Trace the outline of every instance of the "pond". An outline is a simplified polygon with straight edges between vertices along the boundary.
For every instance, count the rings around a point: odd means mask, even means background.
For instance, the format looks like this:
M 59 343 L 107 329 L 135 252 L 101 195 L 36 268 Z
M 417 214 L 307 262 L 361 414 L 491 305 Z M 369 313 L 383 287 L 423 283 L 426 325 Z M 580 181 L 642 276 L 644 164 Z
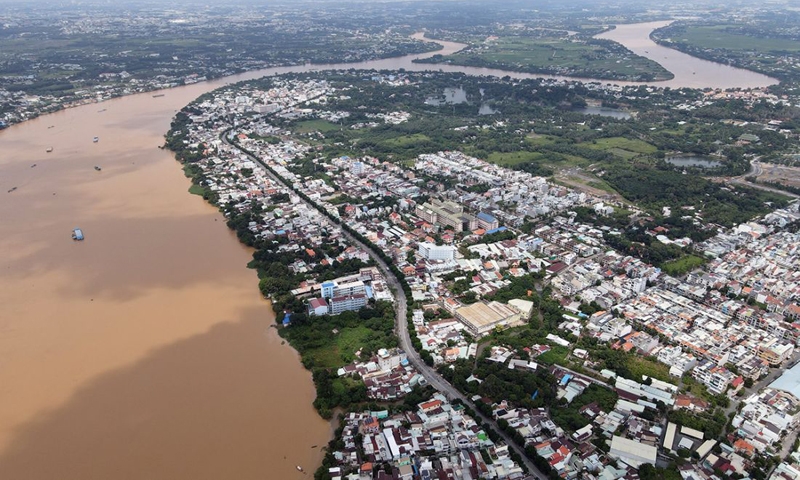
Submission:
M 603 107 L 599 107 L 587 106 L 589 107 L 578 108 L 571 110 L 574 112 L 583 114 L 588 115 L 597 115 L 616 118 L 619 119 L 629 119 L 633 117 L 630 113 L 615 109 Z
M 444 104 L 451 105 L 466 103 L 468 102 L 466 91 L 460 87 L 456 88 L 448 87 L 443 90 L 443 99 L 440 97 L 430 97 L 426 99 L 425 104 L 435 106 L 439 106 Z
M 666 158 L 666 162 L 672 165 L 680 167 L 715 168 L 722 166 L 722 163 L 710 157 L 699 155 L 684 155 Z
M 498 113 L 499 113 L 499 111 L 494 109 L 488 104 L 484 103 L 485 104 L 481 104 L 480 109 L 479 107 L 478 114 L 481 115 L 492 115 Z

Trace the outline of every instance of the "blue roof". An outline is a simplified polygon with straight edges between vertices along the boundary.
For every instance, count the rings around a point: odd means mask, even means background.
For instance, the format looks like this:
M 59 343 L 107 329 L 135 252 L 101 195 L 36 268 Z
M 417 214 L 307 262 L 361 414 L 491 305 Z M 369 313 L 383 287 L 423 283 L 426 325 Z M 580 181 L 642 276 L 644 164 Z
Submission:
M 481 220 L 483 220 L 487 222 L 495 222 L 496 218 L 486 213 L 482 212 L 481 212 L 477 214 L 477 218 Z
M 325 288 L 330 287 L 334 287 L 335 285 L 336 284 L 332 281 L 327 281 L 322 283 L 322 287 Z
M 508 229 L 504 226 L 503 226 L 501 227 L 487 231 L 486 234 L 491 234 L 504 231 Z
M 571 380 L 572 376 L 573 375 L 567 374 L 562 378 L 561 383 L 561 385 L 565 385 Z
M 283 325 L 286 325 L 290 323 L 291 322 L 290 317 L 290 313 L 286 312 L 283 321 Z

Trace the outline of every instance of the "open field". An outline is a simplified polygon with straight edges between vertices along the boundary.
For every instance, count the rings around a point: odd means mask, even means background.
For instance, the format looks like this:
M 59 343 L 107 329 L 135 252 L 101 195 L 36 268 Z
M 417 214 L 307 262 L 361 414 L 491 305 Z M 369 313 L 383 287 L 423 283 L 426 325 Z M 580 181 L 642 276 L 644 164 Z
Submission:
M 545 37 L 535 38 L 513 35 L 509 36 L 494 37 L 490 40 L 473 42 L 469 48 L 461 52 L 447 56 L 437 55 L 425 61 L 432 63 L 448 63 L 452 64 L 506 69 L 516 71 L 560 74 L 583 77 L 591 77 L 611 79 L 671 79 L 671 74 L 660 65 L 652 60 L 633 54 L 620 45 L 611 42 L 585 41 L 568 37 Z
M 730 25 L 718 25 L 714 26 L 688 26 L 683 34 L 672 40 L 691 44 L 703 48 L 715 48 L 736 51 L 742 51 L 766 53 L 783 52 L 800 52 L 800 42 L 792 40 L 779 38 L 761 38 L 729 31 Z
M 682 275 L 704 264 L 706 260 L 700 257 L 693 255 L 686 255 L 682 257 L 668 262 L 662 265 L 662 269 L 667 273 L 671 275 Z
M 516 152 L 511 152 L 505 153 L 497 152 L 493 152 L 488 156 L 487 161 L 504 166 L 512 166 L 524 163 L 533 162 L 539 162 L 544 158 L 543 154 L 537 152 L 521 151 Z
M 609 138 L 603 138 L 588 142 L 578 144 L 578 146 L 590 148 L 607 152 L 626 160 L 641 155 L 650 155 L 657 151 L 656 147 L 642 140 L 619 137 L 613 137 Z
M 311 350 L 305 353 L 309 358 L 313 359 L 315 366 L 326 368 L 338 368 L 352 362 L 356 358 L 355 352 L 364 345 L 371 333 L 370 329 L 364 326 L 360 326 L 355 328 L 344 328 L 335 335 L 335 341 L 323 347 Z
M 800 187 L 800 167 L 792 167 L 767 163 L 761 163 L 762 168 L 761 173 L 758 177 L 758 180 L 764 182 L 774 182 L 796 187 Z
M 307 133 L 317 131 L 324 133 L 340 129 L 340 126 L 325 120 L 318 119 L 314 120 L 309 120 L 296 123 L 295 130 L 300 133 Z

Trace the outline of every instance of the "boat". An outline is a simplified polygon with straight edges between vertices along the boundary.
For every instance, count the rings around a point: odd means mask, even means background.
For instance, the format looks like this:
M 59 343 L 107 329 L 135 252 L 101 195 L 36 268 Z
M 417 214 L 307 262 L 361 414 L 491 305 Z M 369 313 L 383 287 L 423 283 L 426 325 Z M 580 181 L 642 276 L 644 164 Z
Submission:
M 303 472 L 303 468 L 302 467 L 298 465 L 297 467 L 296 465 L 296 469 L 301 472 Z
M 72 238 L 75 240 L 80 241 L 84 240 L 84 236 L 82 230 L 79 228 L 75 228 L 72 234 Z
M 155 94 L 151 96 L 154 98 L 164 97 L 166 95 L 164 94 Z
M 11 193 L 15 191 L 16 189 L 17 191 L 17 187 L 15 187 L 17 186 L 13 187 L 7 191 L 7 193 Z
M 96 171 L 100 171 L 102 170 L 100 166 L 94 166 L 94 168 Z
M 93 137 L 93 142 L 96 143 L 99 141 L 99 137 L 98 136 L 94 136 L 96 137 Z
M 46 150 L 47 153 L 49 153 L 53 151 L 53 147 L 48 147 Z

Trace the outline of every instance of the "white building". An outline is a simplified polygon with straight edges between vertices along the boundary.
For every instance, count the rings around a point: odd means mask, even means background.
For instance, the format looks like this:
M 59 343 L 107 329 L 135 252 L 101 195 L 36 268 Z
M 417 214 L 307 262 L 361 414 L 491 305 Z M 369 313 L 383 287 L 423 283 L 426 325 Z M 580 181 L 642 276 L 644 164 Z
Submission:
M 356 294 L 356 295 L 332 297 L 329 302 L 330 306 L 330 314 L 337 315 L 345 311 L 349 311 L 358 310 L 367 305 L 367 296 L 364 294 Z
M 625 463 L 635 468 L 639 467 L 643 464 L 648 463 L 655 466 L 657 454 L 657 447 L 644 444 L 638 441 L 628 439 L 624 437 L 614 436 L 611 445 L 609 455 L 616 458 Z
M 423 242 L 419 244 L 418 252 L 421 257 L 427 260 L 442 260 L 449 261 L 455 259 L 456 248 L 453 246 L 444 245 L 440 246 L 430 243 Z

